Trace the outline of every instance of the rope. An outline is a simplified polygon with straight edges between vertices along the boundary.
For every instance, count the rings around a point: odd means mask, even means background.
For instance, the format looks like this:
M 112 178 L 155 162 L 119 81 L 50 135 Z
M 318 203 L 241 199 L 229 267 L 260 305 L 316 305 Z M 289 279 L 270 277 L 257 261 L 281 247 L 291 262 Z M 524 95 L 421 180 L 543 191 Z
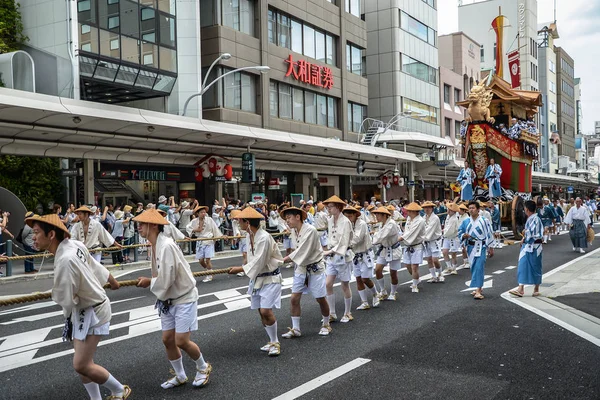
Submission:
M 34 294 L 4 299 L 0 299 L 0 307 L 41 300 L 50 299 L 52 295 L 51 291 L 47 292 L 35 293 Z M 196 277 L 212 275 L 225 274 L 229 273 L 230 268 L 223 269 L 206 270 L 192 273 Z M 139 280 L 136 279 L 132 280 L 118 281 L 120 287 L 131 286 L 137 286 Z M 110 284 L 106 283 L 103 287 L 106 289 L 110 289 Z

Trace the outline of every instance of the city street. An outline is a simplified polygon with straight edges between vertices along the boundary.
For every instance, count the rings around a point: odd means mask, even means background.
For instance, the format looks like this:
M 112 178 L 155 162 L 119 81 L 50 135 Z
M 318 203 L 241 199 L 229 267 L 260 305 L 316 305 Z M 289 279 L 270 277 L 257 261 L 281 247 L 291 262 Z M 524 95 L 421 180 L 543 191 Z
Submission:
M 600 397 L 600 374 L 597 368 L 600 350 L 597 346 L 553 323 L 504 299 L 499 295 L 516 286 L 517 245 L 497 250 L 486 269 L 485 300 L 474 302 L 468 290 L 469 270 L 460 270 L 458 276 L 448 276 L 445 283 L 432 284 L 422 283 L 420 293 L 412 295 L 408 286 L 409 274 L 400 271 L 401 287 L 397 302 L 383 302 L 379 308 L 354 312 L 355 320 L 347 324 L 334 323 L 331 337 L 317 336 L 320 317 L 316 303 L 306 295 L 303 300 L 302 337 L 292 340 L 282 339 L 282 354 L 277 358 L 270 358 L 258 349 L 268 341 L 256 312 L 250 310 L 246 290 L 247 278 L 218 275 L 212 283 L 198 282 L 200 296 L 198 308 L 199 330 L 192 335 L 213 367 L 210 385 L 200 390 L 187 385 L 166 391 L 159 386 L 168 376 L 170 367 L 161 341 L 160 324 L 154 309 L 154 298 L 148 290 L 128 287 L 109 293 L 113 306 L 110 336 L 101 342 L 95 361 L 133 389 L 132 399 L 153 399 L 198 398 L 230 399 L 313 398 L 317 399 L 361 398 L 533 399 L 596 399 Z M 63 319 L 59 308 L 51 302 L 39 302 L 0 309 L 0 381 L 3 399 L 86 399 L 86 394 L 72 367 L 72 345 L 61 342 Z M 544 249 L 544 273 L 581 256 L 572 252 L 567 234 L 554 238 Z M 277 313 L 280 336 L 290 324 L 289 305 L 291 269 L 286 268 L 282 307 Z M 239 264 L 239 257 L 215 261 L 215 269 Z M 147 270 L 132 272 L 119 278 L 123 280 L 149 274 Z M 184 356 L 188 376 L 193 377 L 194 364 Z M 359 305 L 358 295 L 354 292 L 353 308 Z M 344 303 L 338 294 L 338 315 Z

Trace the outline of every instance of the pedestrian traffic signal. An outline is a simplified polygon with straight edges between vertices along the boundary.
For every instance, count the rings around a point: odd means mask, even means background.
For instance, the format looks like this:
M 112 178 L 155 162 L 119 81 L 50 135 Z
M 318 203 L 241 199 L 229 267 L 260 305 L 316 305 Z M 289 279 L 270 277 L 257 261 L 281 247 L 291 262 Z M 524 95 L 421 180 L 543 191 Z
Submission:
M 360 161 L 360 159 L 357 163 L 356 170 L 358 175 L 362 175 L 364 173 L 365 169 L 365 161 Z

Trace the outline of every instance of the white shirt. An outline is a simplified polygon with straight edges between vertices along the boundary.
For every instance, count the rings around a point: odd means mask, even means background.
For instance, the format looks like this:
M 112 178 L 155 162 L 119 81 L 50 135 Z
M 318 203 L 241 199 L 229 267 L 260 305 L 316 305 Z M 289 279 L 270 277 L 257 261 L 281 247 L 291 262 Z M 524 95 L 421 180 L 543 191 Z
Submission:
M 371 237 L 369 233 L 367 224 L 362 218 L 358 218 L 354 224 L 353 229 L 353 236 L 350 245 L 354 253 L 362 253 L 368 251 L 372 246 L 372 242 Z
M 415 245 L 420 244 L 424 241 L 425 229 L 426 222 L 424 218 L 417 214 L 415 218 L 408 217 L 406 222 L 404 234 L 401 235 L 403 239 L 404 244 L 411 246 Z
M 323 230 L 328 228 L 328 220 L 327 213 L 324 211 L 317 211 L 314 218 L 314 226 L 319 230 Z
M 353 234 L 353 226 L 349 219 L 344 215 L 340 213 L 336 222 L 333 216 L 330 216 L 327 221 L 328 225 L 328 238 L 327 242 L 329 250 L 330 250 L 337 255 L 345 257 L 345 261 L 349 262 L 353 259 L 354 255 L 349 249 Z
M 398 243 L 399 236 L 403 235 L 400 226 L 391 218 L 393 217 L 388 217 L 384 225 L 374 234 L 372 242 L 373 245 L 380 245 L 386 248 L 391 250 L 390 255 L 392 260 L 397 260 L 401 259 L 402 255 L 402 249 L 399 245 L 394 249 L 391 248 Z
M 192 232 L 198 228 L 200 221 L 199 217 L 194 219 L 186 226 L 186 230 L 189 236 L 193 236 L 191 235 L 194 234 L 199 238 L 217 238 L 222 236 L 221 232 L 212 218 L 206 216 L 204 219 L 203 229 L 199 232 Z M 210 245 L 214 244 L 214 241 L 200 241 L 199 243 L 202 245 Z
M 185 235 L 173 224 L 169 221 L 168 225 L 164 225 L 164 227 L 163 232 L 174 240 L 181 240 L 185 239 Z
M 448 214 L 445 222 L 443 230 L 443 237 L 448 239 L 452 239 L 457 238 L 458 234 L 459 221 L 459 217 L 458 213 L 451 216 Z
M 258 229 L 251 241 L 251 234 L 246 232 L 247 252 L 247 262 L 243 267 L 244 271 L 253 283 L 253 288 L 258 289 L 265 285 L 273 283 L 277 283 L 281 284 L 283 281 L 281 274 L 258 277 L 260 273 L 272 272 L 278 269 L 283 260 L 277 244 L 270 234 L 262 229 Z
M 432 212 L 431 215 L 425 217 L 426 224 L 425 225 L 425 229 L 424 240 L 430 242 L 428 241 L 433 241 L 437 240 L 442 236 L 442 232 L 441 223 L 438 216 Z
M 302 267 L 318 263 L 319 269 L 317 273 L 319 274 L 324 272 L 325 268 L 323 260 L 323 251 L 320 242 L 319 233 L 313 226 L 306 224 L 302 224 L 300 230 L 292 229 L 291 232 L 291 237 L 292 241 L 296 246 L 295 250 L 288 256 L 296 265 L 295 272 L 301 274 L 306 274 L 306 269 Z
M 574 220 L 582 220 L 586 226 L 591 223 L 590 218 L 589 211 L 586 207 L 582 205 L 581 207 L 574 206 L 570 209 L 565 218 L 564 222 L 567 224 L 573 224 Z
M 83 222 L 78 222 L 74 224 L 70 231 L 71 235 L 71 239 L 83 242 L 88 249 L 94 249 L 99 247 L 102 245 L 109 247 L 113 245 L 115 240 L 107 230 L 103 227 L 101 223 L 90 218 L 87 232 L 84 232 Z

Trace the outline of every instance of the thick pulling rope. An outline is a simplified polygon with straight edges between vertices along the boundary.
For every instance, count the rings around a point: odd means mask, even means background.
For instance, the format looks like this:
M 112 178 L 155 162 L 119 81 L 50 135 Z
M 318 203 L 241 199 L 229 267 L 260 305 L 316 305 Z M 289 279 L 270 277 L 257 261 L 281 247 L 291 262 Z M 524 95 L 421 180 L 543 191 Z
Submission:
M 14 297 L 15 298 L 1 299 L 0 302 L 0 307 L 35 301 L 43 300 L 51 298 L 52 294 L 51 292 L 43 292 L 29 295 Z M 229 267 L 224 269 L 217 269 L 194 272 L 192 274 L 196 277 L 223 274 L 228 274 L 230 269 Z M 118 281 L 120 287 L 129 286 L 137 286 L 139 281 L 136 279 L 132 280 Z M 106 283 L 103 287 L 106 289 L 110 289 L 110 284 Z

